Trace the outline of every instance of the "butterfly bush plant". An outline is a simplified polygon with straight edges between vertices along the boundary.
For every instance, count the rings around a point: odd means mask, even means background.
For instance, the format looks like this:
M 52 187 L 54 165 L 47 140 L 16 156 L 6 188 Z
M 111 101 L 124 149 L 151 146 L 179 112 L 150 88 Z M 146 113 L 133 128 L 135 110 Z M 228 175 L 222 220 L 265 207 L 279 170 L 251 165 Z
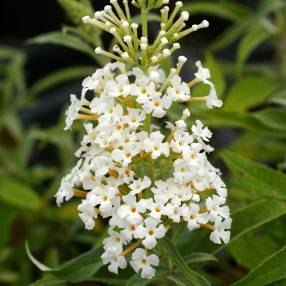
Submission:
M 220 171 L 209 162 L 207 156 L 214 149 L 208 144 L 213 133 L 198 120 L 189 129 L 186 120 L 192 115 L 188 109 L 183 110 L 179 121 L 169 122 L 165 120 L 166 114 L 174 102 L 183 104 L 199 101 L 205 102 L 208 109 L 222 107 L 222 101 L 217 98 L 215 86 L 210 80 L 210 71 L 203 67 L 200 61 L 196 62 L 197 71 L 188 83 L 183 81 L 180 75 L 183 66 L 187 60 L 184 56 L 180 56 L 176 66 L 166 73 L 162 68 L 162 63 L 180 48 L 179 40 L 200 29 L 208 27 L 207 21 L 187 27 L 189 12 L 181 11 L 182 2 L 177 2 L 173 11 L 170 11 L 167 0 L 134 0 L 130 3 L 141 11 L 141 27 L 132 21 L 128 0 L 120 2 L 111 0 L 111 5 L 105 6 L 104 10 L 96 12 L 93 17 L 83 17 L 83 22 L 88 25 L 93 25 L 111 34 L 117 42 L 111 54 L 100 47 L 96 48 L 95 53 L 109 58 L 110 62 L 83 81 L 80 99 L 71 94 L 71 104 L 66 113 L 66 129 L 71 129 L 74 120 L 82 120 L 85 131 L 79 150 L 74 154 L 78 160 L 71 172 L 62 179 L 56 198 L 58 205 L 73 198 L 79 198 L 78 210 L 79 216 L 88 231 L 95 227 L 95 220 L 101 217 L 108 222 L 108 236 L 103 242 L 102 260 L 110 272 L 118 274 L 119 269 L 125 269 L 129 264 L 142 278 L 151 279 L 155 274 L 161 258 L 158 241 L 166 236 L 176 224 L 183 224 L 190 232 L 202 228 L 210 232 L 210 240 L 217 244 L 228 243 L 230 238 L 231 220 L 226 202 L 227 188 L 220 176 Z M 160 9 L 161 17 L 160 29 L 154 41 L 149 42 L 147 17 L 152 9 Z M 202 97 L 192 97 L 191 87 L 199 83 L 209 85 L 209 95 Z

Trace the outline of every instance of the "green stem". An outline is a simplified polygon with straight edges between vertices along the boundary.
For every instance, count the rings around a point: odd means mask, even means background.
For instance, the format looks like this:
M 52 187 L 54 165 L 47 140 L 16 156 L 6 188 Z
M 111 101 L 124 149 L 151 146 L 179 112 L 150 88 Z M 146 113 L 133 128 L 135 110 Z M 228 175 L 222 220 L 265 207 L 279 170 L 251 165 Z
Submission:
M 148 10 L 146 6 L 145 6 L 141 8 L 141 14 L 142 30 L 142 36 L 147 38 L 148 40 L 148 23 L 147 18 L 148 14 Z

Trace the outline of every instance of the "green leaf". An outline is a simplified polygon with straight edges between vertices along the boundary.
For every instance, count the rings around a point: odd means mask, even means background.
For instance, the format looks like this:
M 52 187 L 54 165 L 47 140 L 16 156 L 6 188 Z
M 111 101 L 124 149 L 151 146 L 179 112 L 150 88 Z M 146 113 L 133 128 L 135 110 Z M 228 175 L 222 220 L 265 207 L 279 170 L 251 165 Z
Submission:
M 233 85 L 226 98 L 223 109 L 225 111 L 243 111 L 256 106 L 262 103 L 276 90 L 278 86 L 276 81 L 268 77 L 256 76 L 248 76 L 243 78 L 239 81 Z
M 42 278 L 29 285 L 30 286 L 63 286 L 65 285 L 64 280 L 61 280 L 50 274 L 47 274 Z
M 79 51 L 88 55 L 95 59 L 96 55 L 90 45 L 89 45 L 78 37 L 68 34 L 63 34 L 65 33 L 54 31 L 56 32 L 52 32 L 45 34 L 40 35 L 33 38 L 28 41 L 29 44 L 54 44 L 64 46 Z
M 216 262 L 218 261 L 216 257 L 214 255 L 206 253 L 200 252 L 194 252 L 189 254 L 185 256 L 184 255 L 184 259 L 188 264 L 192 264 L 206 262 L 212 261 Z
M 28 256 L 30 260 L 36 267 L 42 271 L 51 271 L 51 268 L 48 267 L 40 262 L 33 256 L 31 252 L 27 241 L 25 243 L 25 249 Z
M 272 0 L 274 1 L 265 0 L 260 3 L 259 8 L 254 11 L 248 13 L 243 16 L 225 31 L 217 37 L 217 39 L 211 44 L 210 49 L 216 51 L 224 48 L 232 43 L 238 39 L 245 31 L 250 29 L 253 27 L 263 23 L 263 20 L 265 23 L 266 16 L 273 11 L 280 8 L 284 5 L 282 0 Z
M 82 17 L 87 16 L 92 16 L 94 12 L 94 11 L 91 5 L 87 5 L 86 3 L 81 3 L 80 1 L 72 0 L 58 0 L 58 2 L 64 11 L 70 21 L 76 25 L 81 25 L 82 23 Z
M 261 111 L 255 113 L 253 116 L 266 126 L 277 130 L 278 131 L 286 131 L 286 110 L 281 108 L 268 108 Z
M 10 237 L 10 236 L 12 233 L 10 232 L 12 224 L 16 217 L 18 213 L 19 212 L 15 209 L 7 206 L 1 203 L 0 206 L 0 218 L 1 216 L 0 223 L 1 234 L 0 237 L 0 251 Z
M 258 286 L 269 285 L 269 284 L 286 278 L 286 245 L 265 260 L 259 265 L 251 271 L 244 277 L 239 281 L 233 284 L 233 286 Z
M 182 252 L 186 254 L 192 251 L 201 251 L 215 254 L 219 252 L 223 249 L 229 246 L 238 239 L 244 235 L 255 229 L 280 217 L 286 214 L 286 202 L 273 199 L 265 199 L 253 203 L 246 206 L 231 214 L 232 220 L 233 218 L 231 233 L 231 241 L 227 244 L 220 245 L 216 245 L 209 240 L 209 233 L 203 230 L 193 231 L 195 232 L 186 233 L 176 244 Z
M 198 286 L 202 285 L 197 275 L 188 265 L 179 252 L 170 240 L 166 238 L 165 238 L 161 240 L 161 243 L 166 250 L 169 255 L 172 259 L 172 261 L 176 267 L 185 277 L 193 286 Z
M 286 90 L 281 90 L 279 91 L 269 98 L 269 102 L 282 105 L 285 106 L 286 106 Z
M 84 281 L 89 278 L 96 274 L 103 265 L 101 260 L 102 248 L 98 247 L 91 250 L 71 260 L 64 265 L 58 269 L 54 270 L 51 272 L 54 276 L 67 282 L 79 282 Z
M 255 267 L 263 260 L 279 249 L 279 245 L 270 237 L 268 233 L 264 233 L 265 229 L 263 227 L 263 235 L 262 231 L 258 233 L 249 233 L 239 238 L 228 246 L 227 250 L 235 260 L 237 264 L 246 268 L 251 269 Z
M 151 280 L 142 279 L 140 274 L 136 274 L 134 275 L 129 279 L 125 285 L 126 286 L 144 286 L 149 284 L 152 280 L 150 281 Z
M 278 138 L 272 138 L 269 141 L 269 135 L 256 132 L 252 131 L 247 131 L 242 134 L 234 141 L 233 141 L 229 147 L 230 150 L 252 160 L 266 160 L 275 161 L 279 162 L 286 152 L 286 146 L 283 140 L 279 140 Z
M 96 67 L 88 66 L 76 66 L 74 67 L 70 67 L 59 70 L 56 71 L 38 80 L 28 91 L 28 96 L 32 97 L 36 96 L 49 89 L 55 86 L 71 80 L 84 77 L 94 72 L 95 68 Z
M 94 277 L 92 278 L 87 280 L 89 281 L 93 281 L 102 283 L 107 285 L 114 286 L 121 286 L 126 284 L 127 280 L 122 278 L 113 278 L 107 277 L 109 278 L 101 277 Z
M 27 185 L 21 182 L 17 181 L 17 179 L 8 176 L 0 175 L 0 200 L 15 207 L 31 209 L 38 209 L 42 204 L 40 199 L 38 195 Z
M 255 27 L 251 28 L 249 32 L 244 35 L 239 44 L 239 45 L 237 53 L 237 60 L 239 65 L 241 65 L 246 62 L 249 57 L 256 47 L 257 47 L 272 35 L 266 31 L 263 27 L 259 26 L 253 26 Z
M 159 279 L 163 277 L 163 278 L 167 275 L 168 271 L 164 269 L 160 268 L 158 268 L 157 267 L 155 276 L 151 279 L 142 279 L 140 274 L 136 274 L 134 275 L 126 281 L 127 282 L 123 284 L 126 286 L 143 286 L 148 285 Z
M 213 1 L 198 1 L 196 2 L 192 1 L 192 3 L 188 3 L 184 5 L 184 9 L 188 11 L 192 15 L 199 14 L 203 14 L 203 15 L 207 14 L 212 15 L 226 19 L 232 21 L 236 21 L 247 15 L 250 11 L 247 7 L 235 2 L 230 3 L 228 2 L 219 3 L 219 2 L 214 3 Z
M 258 132 L 265 135 L 268 134 L 272 136 L 277 137 L 285 138 L 286 136 L 285 132 L 279 132 L 263 124 L 250 113 L 229 111 L 217 110 L 199 110 L 199 111 L 192 109 L 193 118 L 199 119 L 199 120 L 203 121 L 205 125 L 216 127 L 228 127 L 243 128 L 247 130 Z M 173 108 L 168 111 L 168 115 L 172 118 L 179 118 L 179 114 L 176 109 Z M 193 122 L 191 117 L 188 124 L 192 124 Z
M 181 286 L 186 286 L 186 284 L 184 280 L 183 282 L 181 278 L 174 275 L 168 275 L 166 278 L 174 283 L 176 284 L 174 285 Z
M 236 176 L 236 180 L 241 183 L 247 188 L 256 192 L 259 197 L 266 196 L 281 194 L 285 195 L 286 185 L 286 175 L 278 171 L 272 169 L 263 165 L 249 160 L 235 153 L 228 151 L 224 151 L 221 155 L 224 161 L 233 174 Z
M 222 49 L 226 47 L 235 41 L 242 35 L 244 31 L 253 26 L 257 20 L 257 17 L 251 13 L 249 14 L 251 15 L 242 18 L 234 24 L 227 29 L 217 37 L 210 47 L 210 50 L 215 51 L 221 50 Z
M 243 235 L 252 230 L 279 217 L 286 213 L 286 203 L 278 200 L 272 199 L 262 200 L 248 205 L 240 210 L 236 212 L 232 215 L 233 223 L 231 231 L 232 234 L 231 243 Z M 222 245 L 216 252 L 220 250 L 228 245 Z

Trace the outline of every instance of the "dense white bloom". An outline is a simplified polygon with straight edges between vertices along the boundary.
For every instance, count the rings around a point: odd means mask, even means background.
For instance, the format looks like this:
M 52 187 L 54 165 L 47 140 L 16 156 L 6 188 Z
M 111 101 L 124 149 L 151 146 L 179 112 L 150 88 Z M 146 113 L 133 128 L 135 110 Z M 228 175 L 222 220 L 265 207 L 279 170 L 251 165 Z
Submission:
M 128 21 L 129 16 L 124 14 L 126 9 L 121 10 L 117 1 L 113 0 L 103 11 L 97 11 L 93 18 L 87 16 L 83 18 L 84 23 L 95 25 L 116 37 L 117 44 L 113 48 L 113 54 L 97 46 L 96 53 L 116 61 L 107 64 L 82 81 L 81 99 L 71 94 L 71 104 L 66 113 L 66 129 L 70 129 L 75 119 L 87 121 L 84 125 L 85 134 L 75 155 L 78 159 L 76 166 L 62 180 L 55 198 L 58 205 L 73 198 L 80 200 L 77 209 L 86 229 L 92 230 L 98 217 L 104 218 L 109 226 L 107 237 L 103 241 L 102 261 L 112 273 L 118 274 L 118 270 L 126 268 L 128 260 L 136 273 L 140 272 L 142 278 L 151 279 L 155 274 L 155 268 L 159 263 L 159 257 L 154 253 L 158 240 L 163 238 L 174 223 L 184 223 L 190 231 L 204 227 L 212 230 L 209 238 L 215 243 L 227 243 L 230 238 L 231 217 L 229 209 L 226 205 L 227 189 L 221 178 L 220 171 L 209 162 L 207 156 L 214 149 L 208 144 L 213 134 L 199 119 L 192 127 L 189 118 L 191 114 L 189 109 L 185 109 L 175 122 L 165 122 L 164 116 L 172 118 L 175 109 L 169 113 L 171 106 L 184 102 L 191 103 L 198 98 L 192 98 L 190 88 L 199 81 L 211 87 L 209 94 L 198 99 L 205 101 L 208 108 L 221 107 L 223 102 L 217 98 L 215 86 L 210 80 L 211 76 L 210 71 L 202 65 L 200 61 L 196 62 L 197 70 L 194 79 L 187 83 L 182 80 L 180 73 L 187 59 L 180 55 L 176 67 L 165 73 L 159 64 L 181 46 L 176 41 L 188 33 L 209 26 L 207 21 L 194 25 L 189 29 L 183 30 L 190 15 L 186 12 L 177 13 L 183 2 L 176 2 L 176 13 L 170 14 L 167 5 L 162 10 L 162 18 L 161 29 L 154 43 L 149 43 L 150 39 L 141 36 L 141 30 L 138 34 L 138 25 Z M 165 1 L 156 1 L 160 7 L 169 2 Z M 144 1 L 135 1 L 140 6 Z M 173 19 L 168 22 L 169 14 Z M 124 0 L 124 6 L 129 4 Z M 172 47 L 167 45 L 174 43 Z
M 159 259 L 157 255 L 153 254 L 152 254 L 148 256 L 146 253 L 146 251 L 141 248 L 137 248 L 133 253 L 132 255 L 132 259 L 130 262 L 130 264 L 134 270 L 134 271 L 138 273 L 142 269 L 141 276 L 143 278 L 151 279 L 155 274 L 155 269 L 151 266 L 158 266 L 159 264 Z

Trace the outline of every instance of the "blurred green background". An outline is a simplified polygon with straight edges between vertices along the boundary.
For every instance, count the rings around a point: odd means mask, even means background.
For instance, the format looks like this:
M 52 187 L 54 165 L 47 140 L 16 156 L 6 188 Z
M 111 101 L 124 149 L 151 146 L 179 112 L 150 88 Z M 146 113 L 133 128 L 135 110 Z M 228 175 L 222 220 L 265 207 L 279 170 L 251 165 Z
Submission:
M 105 1 L 75 0 L 37 1 L 3 0 L 1 10 L 0 73 L 0 285 L 92 285 L 145 285 L 130 279 L 130 273 L 122 275 L 119 281 L 103 270 L 99 273 L 92 271 L 80 278 L 70 277 L 69 273 L 76 271 L 73 267 L 56 278 L 43 274 L 28 259 L 25 249 L 25 241 L 29 242 L 32 253 L 47 266 L 55 268 L 100 244 L 105 235 L 105 222 L 98 221 L 93 232 L 86 232 L 77 216 L 76 201 L 57 209 L 53 197 L 58 187 L 62 176 L 69 171 L 74 162 L 73 153 L 78 147 L 81 131 L 76 125 L 72 133 L 63 131 L 64 113 L 70 93 L 79 93 L 82 79 L 104 64 L 106 60 L 95 55 L 93 51 L 96 46 L 110 47 L 110 38 L 95 29 L 81 25 L 81 17 L 103 8 Z M 204 273 L 213 285 L 229 285 L 251 273 L 257 275 L 255 280 L 237 285 L 286 285 L 286 228 L 286 144 L 286 2 L 282 0 L 236 1 L 183 1 L 191 16 L 190 23 L 197 23 L 206 18 L 210 23 L 210 28 L 197 32 L 184 41 L 180 52 L 190 59 L 183 72 L 186 80 L 191 80 L 196 60 L 201 59 L 210 70 L 219 95 L 225 101 L 221 110 L 206 110 L 204 106 L 194 104 L 190 106 L 192 115 L 189 123 L 199 118 L 215 132 L 212 143 L 217 149 L 210 160 L 221 168 L 229 188 L 229 203 L 234 217 L 233 238 L 229 246 L 219 249 L 206 243 L 200 231 L 191 234 L 179 229 L 175 245 L 186 255 L 196 252 L 216 252 L 219 262 L 198 263 L 191 260 L 192 267 Z M 174 105 L 168 115 L 169 119 L 177 119 L 184 106 Z M 208 91 L 199 85 L 194 91 L 194 95 L 205 95 Z M 150 27 L 154 33 L 158 29 L 155 14 Z M 171 279 L 167 284 L 155 282 L 151 285 L 176 285 Z M 172 62 L 166 62 L 165 67 L 171 66 Z

